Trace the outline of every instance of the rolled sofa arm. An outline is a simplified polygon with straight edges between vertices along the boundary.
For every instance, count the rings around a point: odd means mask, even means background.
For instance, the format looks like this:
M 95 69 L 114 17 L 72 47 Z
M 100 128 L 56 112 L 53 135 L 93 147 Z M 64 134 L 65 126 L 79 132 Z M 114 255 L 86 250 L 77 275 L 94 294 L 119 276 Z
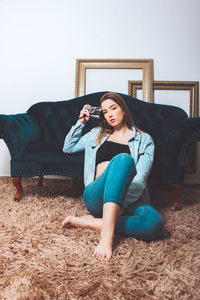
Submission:
M 35 141 L 40 140 L 40 131 L 39 127 L 33 118 L 29 114 L 25 113 L 24 114 L 8 115 L 6 115 L 0 114 L 0 138 L 4 139 L 4 140 L 8 147 L 12 159 L 18 159 L 22 158 L 25 148 L 26 144 L 30 142 L 31 141 Z
M 198 141 L 200 141 L 200 117 L 194 117 L 183 121 L 183 132 L 181 132 L 181 136 L 184 137 L 184 143 L 181 148 L 180 154 L 178 160 L 178 164 L 180 165 L 184 165 L 191 146 L 193 142 Z
M 193 117 L 183 120 L 181 128 L 179 128 L 180 133 L 183 137 L 184 136 L 195 134 L 197 136 L 197 140 L 200 140 L 200 117 Z
M 184 184 L 184 172 L 186 159 L 189 152 L 191 146 L 194 141 L 200 140 L 200 116 L 195 118 L 188 118 L 179 122 L 172 127 L 168 128 L 168 132 L 162 138 L 162 140 L 155 140 L 156 144 L 155 155 L 154 163 L 152 172 L 152 178 L 157 182 L 161 183 L 180 184 Z
M 175 128 L 169 132 L 169 134 L 166 140 L 165 155 L 168 153 L 168 157 L 170 156 L 174 164 L 176 163 L 177 165 L 184 166 L 185 160 L 189 151 L 191 144 L 195 141 L 200 141 L 200 117 L 192 117 L 194 118 L 190 118 L 183 120 L 179 127 Z

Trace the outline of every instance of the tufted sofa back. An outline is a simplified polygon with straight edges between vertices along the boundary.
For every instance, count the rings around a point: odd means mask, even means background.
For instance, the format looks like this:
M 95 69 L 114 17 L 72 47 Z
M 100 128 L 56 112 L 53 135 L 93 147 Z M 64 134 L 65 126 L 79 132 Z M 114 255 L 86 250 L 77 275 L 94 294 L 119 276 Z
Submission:
M 35 104 L 31 106 L 27 112 L 30 115 L 35 119 L 40 128 L 41 134 L 41 139 L 44 141 L 53 141 L 62 144 L 65 137 L 68 132 L 73 124 L 75 124 L 78 118 L 80 111 L 84 104 L 90 104 L 93 106 L 97 106 L 99 98 L 98 96 L 85 96 L 69 100 L 52 102 L 40 102 Z M 93 120 L 86 125 L 85 132 L 89 131 L 93 127 L 97 125 L 97 121 Z
M 56 142 L 62 145 L 64 139 L 71 126 L 77 121 L 80 111 L 85 103 L 94 106 L 99 106 L 99 98 L 106 92 L 99 92 L 86 95 L 70 100 L 51 102 L 43 102 L 37 103 L 30 107 L 27 113 L 31 115 L 35 119 L 36 119 L 41 131 L 41 139 L 44 141 L 51 141 Z M 121 94 L 125 100 L 137 127 L 151 135 L 155 141 L 162 143 L 162 141 L 166 136 L 167 131 L 173 128 L 177 128 L 182 121 L 188 117 L 184 110 L 174 106 L 154 104 L 145 102 L 124 94 Z M 98 124 L 98 120 L 91 119 L 85 128 L 85 133 Z

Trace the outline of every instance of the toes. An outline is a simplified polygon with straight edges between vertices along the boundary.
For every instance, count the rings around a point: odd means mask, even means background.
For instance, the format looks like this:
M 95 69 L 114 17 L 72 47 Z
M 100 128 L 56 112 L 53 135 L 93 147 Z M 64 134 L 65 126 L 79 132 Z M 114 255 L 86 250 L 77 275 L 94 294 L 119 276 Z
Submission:
M 98 252 L 96 248 L 93 254 L 93 256 L 97 257 L 95 256 L 97 256 L 99 252 Z
M 64 227 L 68 224 L 70 223 L 70 217 L 68 217 L 70 216 L 66 217 L 62 223 L 61 227 L 63 228 Z
M 99 253 L 97 250 L 93 252 L 95 253 L 93 254 L 96 259 L 100 259 L 101 253 L 100 255 L 100 251 Z
M 98 256 L 98 260 L 103 261 L 104 259 L 104 255 L 103 254 L 99 254 Z
M 99 260 L 103 261 L 105 256 L 105 254 L 100 254 L 99 259 Z
M 106 262 L 110 260 L 112 256 L 112 249 L 110 249 L 110 247 L 104 244 L 102 244 L 101 241 L 94 251 L 93 256 L 97 259 L 101 261 L 105 261 Z
M 98 252 L 96 256 L 97 259 L 100 260 L 101 260 L 102 254 Z
M 95 251 L 93 255 L 95 258 L 101 261 L 108 261 L 110 258 L 105 254 L 107 253 L 100 253 L 102 252 Z
M 93 255 L 96 259 L 99 259 L 100 253 L 96 251 L 95 251 Z
M 106 255 L 104 259 L 106 262 L 110 261 L 111 257 L 112 256 L 108 255 L 107 256 Z
M 64 226 L 68 223 L 64 220 L 62 223 L 61 227 L 66 227 Z

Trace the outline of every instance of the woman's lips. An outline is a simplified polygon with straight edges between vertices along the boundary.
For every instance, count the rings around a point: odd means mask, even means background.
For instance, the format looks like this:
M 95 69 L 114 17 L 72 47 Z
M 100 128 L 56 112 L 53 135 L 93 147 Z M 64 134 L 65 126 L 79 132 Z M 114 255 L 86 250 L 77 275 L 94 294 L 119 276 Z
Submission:
M 110 121 L 112 124 L 115 120 L 116 119 L 110 119 Z

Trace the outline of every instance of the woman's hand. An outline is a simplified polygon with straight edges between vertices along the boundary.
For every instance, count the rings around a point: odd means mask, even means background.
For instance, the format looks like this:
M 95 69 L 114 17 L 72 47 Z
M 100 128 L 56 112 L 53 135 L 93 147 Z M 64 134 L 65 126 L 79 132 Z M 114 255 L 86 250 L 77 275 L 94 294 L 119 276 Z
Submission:
M 90 114 L 88 110 L 89 107 L 90 109 L 91 105 L 86 104 L 86 106 L 85 104 L 80 112 L 79 117 L 79 119 L 80 123 L 85 124 L 90 118 Z

